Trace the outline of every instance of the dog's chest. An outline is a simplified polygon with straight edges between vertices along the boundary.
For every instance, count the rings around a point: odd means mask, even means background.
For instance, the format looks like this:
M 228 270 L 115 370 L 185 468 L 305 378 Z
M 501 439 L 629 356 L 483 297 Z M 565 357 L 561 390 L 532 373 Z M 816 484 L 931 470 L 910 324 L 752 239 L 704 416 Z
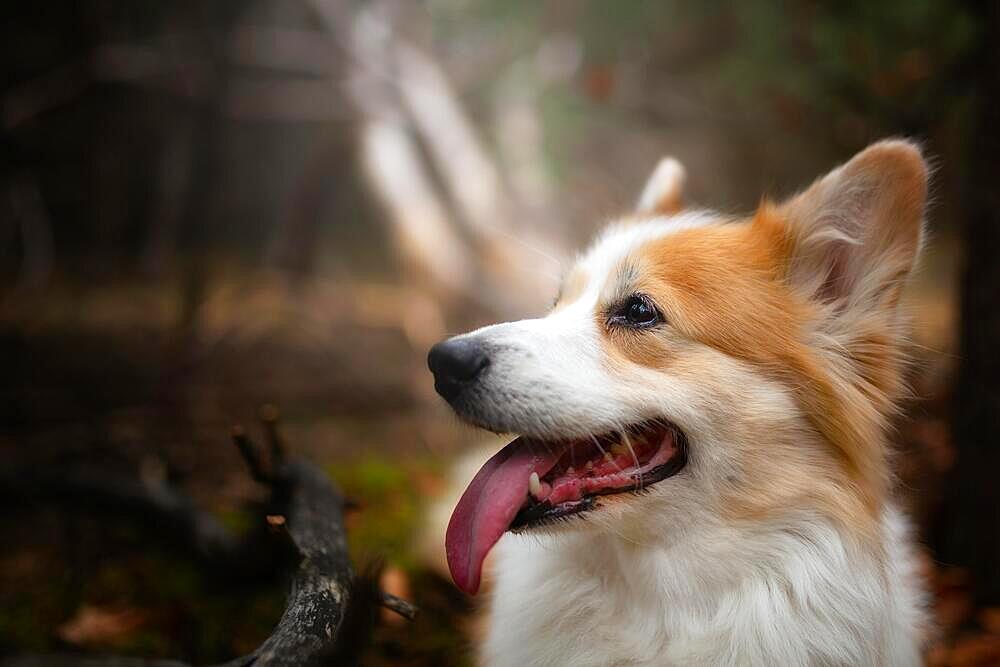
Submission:
M 484 653 L 488 665 L 661 665 L 670 640 L 664 617 L 655 609 L 659 604 L 650 591 L 636 592 L 614 574 L 610 564 L 602 573 L 599 567 L 579 568 L 579 561 L 570 566 L 560 554 L 539 550 L 535 544 L 501 544 L 497 561 L 498 578 L 493 595 L 489 634 Z
M 506 538 L 498 545 L 489 633 L 482 652 L 486 666 L 529 665 L 814 664 L 844 665 L 878 664 L 903 666 L 917 664 L 924 608 L 901 518 L 891 511 L 885 533 L 887 559 L 865 557 L 861 552 L 848 557 L 833 530 L 815 524 L 809 540 L 800 539 L 809 530 L 805 527 L 781 537 L 735 546 L 722 557 L 708 558 L 705 546 L 645 552 L 610 548 L 605 541 L 570 540 L 544 543 L 528 538 Z

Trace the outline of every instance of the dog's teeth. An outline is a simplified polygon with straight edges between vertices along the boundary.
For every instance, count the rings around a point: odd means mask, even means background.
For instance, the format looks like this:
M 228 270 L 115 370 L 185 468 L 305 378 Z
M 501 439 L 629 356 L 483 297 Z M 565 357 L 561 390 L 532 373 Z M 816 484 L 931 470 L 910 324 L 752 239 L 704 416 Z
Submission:
M 621 443 L 616 443 L 610 448 L 610 452 L 615 456 L 625 454 L 626 450 L 625 446 Z
M 571 466 L 566 469 L 565 474 L 567 475 L 571 475 L 575 474 L 575 470 L 573 466 Z
M 611 454 L 605 451 L 604 456 L 604 460 L 608 462 L 613 462 L 613 458 Z
M 589 459 L 586 463 L 585 469 L 588 473 L 593 471 L 593 462 Z
M 537 472 L 532 472 L 529 478 L 529 490 L 532 496 L 540 500 L 541 490 L 541 486 L 539 476 Z

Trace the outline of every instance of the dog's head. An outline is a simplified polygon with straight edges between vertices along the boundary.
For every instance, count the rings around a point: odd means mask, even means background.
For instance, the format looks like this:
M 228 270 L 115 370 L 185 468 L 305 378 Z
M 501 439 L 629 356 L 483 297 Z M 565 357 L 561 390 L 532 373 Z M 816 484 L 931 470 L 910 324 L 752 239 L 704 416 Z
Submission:
M 661 163 L 642 195 L 638 213 L 611 225 L 567 273 L 555 306 L 546 317 L 490 326 L 437 344 L 428 356 L 438 391 L 463 419 L 489 430 L 521 435 L 483 467 L 458 505 L 448 531 L 448 556 L 457 584 L 475 592 L 484 555 L 506 530 L 549 526 L 548 530 L 599 530 L 641 543 L 673 539 L 681 528 L 702 522 L 778 521 L 790 511 L 819 512 L 860 535 L 872 528 L 888 483 L 882 432 L 902 385 L 900 293 L 921 246 L 928 168 L 914 144 L 896 140 L 877 143 L 781 205 L 764 204 L 749 220 L 681 208 L 682 168 L 670 159 Z

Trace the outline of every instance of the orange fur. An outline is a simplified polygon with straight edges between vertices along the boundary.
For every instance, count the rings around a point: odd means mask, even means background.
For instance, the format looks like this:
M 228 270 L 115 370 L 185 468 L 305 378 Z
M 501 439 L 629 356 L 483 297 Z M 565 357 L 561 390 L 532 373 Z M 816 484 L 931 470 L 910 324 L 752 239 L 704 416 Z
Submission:
M 848 352 L 860 382 L 838 376 L 829 359 L 809 345 L 810 335 L 822 314 L 819 306 L 798 294 L 786 280 L 796 240 L 782 211 L 765 203 L 751 221 L 684 230 L 644 246 L 638 256 L 625 261 L 636 262 L 638 281 L 628 289 L 649 294 L 662 310 L 673 332 L 755 365 L 763 372 L 795 388 L 800 405 L 816 429 L 833 448 L 839 469 L 788 466 L 782 475 L 774 475 L 775 451 L 749 462 L 769 466 L 772 472 L 755 476 L 757 480 L 769 480 L 733 497 L 732 512 L 751 517 L 801 497 L 813 497 L 831 514 L 864 533 L 870 533 L 890 480 L 882 444 L 886 413 L 903 380 L 889 329 L 875 325 L 858 337 Z M 676 339 L 652 333 L 608 329 L 603 311 L 596 314 L 610 351 L 616 360 L 656 368 L 679 362 Z M 820 487 L 811 475 L 821 474 L 834 483 Z M 760 446 L 768 448 L 766 434 L 762 434 Z M 851 400 L 859 392 L 866 400 Z

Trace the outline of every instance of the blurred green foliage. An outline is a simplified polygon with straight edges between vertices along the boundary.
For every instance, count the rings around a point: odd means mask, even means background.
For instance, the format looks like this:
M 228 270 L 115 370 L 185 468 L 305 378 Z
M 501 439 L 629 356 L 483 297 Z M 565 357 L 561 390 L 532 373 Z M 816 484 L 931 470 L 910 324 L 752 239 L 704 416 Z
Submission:
M 371 455 L 352 462 L 339 462 L 328 467 L 330 475 L 349 499 L 358 505 L 354 518 L 349 519 L 349 531 L 352 556 L 355 563 L 364 563 L 376 559 L 386 559 L 391 564 L 412 572 L 420 565 L 413 557 L 411 549 L 414 531 L 419 530 L 423 503 L 419 488 L 412 482 L 415 474 L 425 474 L 434 467 L 431 463 L 411 459 L 405 462 Z
M 640 89 L 652 98 L 660 90 L 680 90 L 716 124 L 758 125 L 763 132 L 769 124 L 792 130 L 811 141 L 826 140 L 833 151 L 848 154 L 878 135 L 907 134 L 927 138 L 956 125 L 963 130 L 971 88 L 968 75 L 969 59 L 984 36 L 965 6 L 946 0 L 909 0 L 826 2 L 807 0 L 713 0 L 705 3 L 680 0 L 628 0 L 613 3 L 596 0 L 560 3 L 496 0 L 457 2 L 442 0 L 430 3 L 435 32 L 442 46 L 500 33 L 510 53 L 529 53 L 554 34 L 568 34 L 580 41 L 584 60 L 583 83 L 571 80 L 561 95 L 556 90 L 545 115 L 546 136 L 570 140 L 579 133 L 561 131 L 569 121 L 577 131 L 588 114 L 602 119 L 602 109 L 609 107 L 622 123 L 635 110 L 587 87 L 588 76 L 600 68 L 609 68 L 609 77 L 620 77 L 622 68 L 638 71 Z M 565 152 L 565 147 L 555 144 L 554 158 Z M 468 25 L 478 29 L 470 39 Z

